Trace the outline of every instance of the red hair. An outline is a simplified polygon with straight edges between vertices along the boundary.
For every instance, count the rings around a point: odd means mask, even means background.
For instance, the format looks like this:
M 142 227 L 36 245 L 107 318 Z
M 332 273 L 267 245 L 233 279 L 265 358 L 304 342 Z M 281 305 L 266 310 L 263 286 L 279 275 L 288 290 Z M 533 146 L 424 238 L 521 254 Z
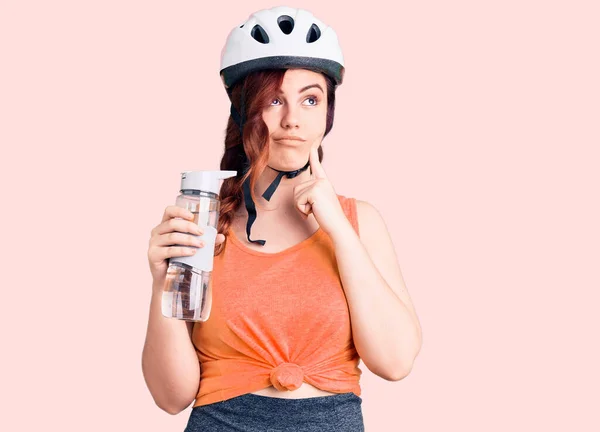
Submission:
M 217 232 L 226 234 L 232 224 L 235 211 L 244 203 L 242 184 L 250 176 L 250 192 L 258 210 L 261 206 L 254 193 L 256 181 L 265 169 L 268 163 L 269 155 L 268 148 L 269 130 L 262 118 L 263 110 L 269 106 L 276 97 L 282 84 L 286 69 L 268 69 L 258 71 L 250 74 L 244 79 L 234 85 L 231 94 L 232 102 L 237 111 L 240 112 L 240 99 L 242 87 L 245 92 L 245 100 L 246 118 L 243 131 L 243 148 L 239 127 L 230 115 L 227 123 L 224 153 L 220 163 L 220 170 L 236 170 L 238 175 L 224 180 L 219 193 L 221 203 Z M 328 76 L 324 74 L 327 85 L 327 116 L 324 137 L 329 133 L 333 125 L 335 106 L 335 82 Z M 227 243 L 227 236 L 225 242 L 215 247 L 215 256 L 220 254 Z M 249 162 L 249 170 L 244 175 L 244 165 L 245 161 L 244 150 Z M 319 160 L 323 161 L 323 151 L 320 145 L 318 149 Z

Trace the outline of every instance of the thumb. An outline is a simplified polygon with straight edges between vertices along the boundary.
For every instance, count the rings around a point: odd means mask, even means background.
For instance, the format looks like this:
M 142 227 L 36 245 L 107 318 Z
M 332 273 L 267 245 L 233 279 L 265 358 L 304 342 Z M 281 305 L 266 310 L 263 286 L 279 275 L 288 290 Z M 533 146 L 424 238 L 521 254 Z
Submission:
M 225 241 L 225 237 L 224 234 L 220 233 L 218 233 L 215 239 L 215 244 L 218 244 L 216 245 L 223 243 Z

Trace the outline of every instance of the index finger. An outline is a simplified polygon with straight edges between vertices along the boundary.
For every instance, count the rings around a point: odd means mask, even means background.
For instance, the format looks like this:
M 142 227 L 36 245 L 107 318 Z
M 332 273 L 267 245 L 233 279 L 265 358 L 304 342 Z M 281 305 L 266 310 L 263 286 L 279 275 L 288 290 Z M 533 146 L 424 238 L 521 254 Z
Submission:
M 163 216 L 162 223 L 172 218 L 177 217 L 184 219 L 193 220 L 194 216 L 192 212 L 186 209 L 176 205 L 172 205 L 167 207 L 166 208 Z
M 311 172 L 314 178 L 326 178 L 325 172 L 319 160 L 318 155 L 318 149 L 315 147 L 311 149 L 309 161 L 310 161 Z

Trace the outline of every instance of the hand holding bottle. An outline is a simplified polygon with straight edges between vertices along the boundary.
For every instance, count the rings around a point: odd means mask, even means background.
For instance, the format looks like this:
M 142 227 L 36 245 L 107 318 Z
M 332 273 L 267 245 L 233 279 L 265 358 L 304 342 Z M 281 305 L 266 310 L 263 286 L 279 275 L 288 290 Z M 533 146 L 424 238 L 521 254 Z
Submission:
M 161 223 L 152 229 L 149 242 L 148 257 L 149 265 L 153 280 L 153 284 L 160 286 L 164 284 L 169 263 L 168 258 L 174 257 L 189 256 L 194 254 L 198 247 L 203 247 L 202 237 L 203 231 L 194 220 L 194 215 L 189 211 L 179 206 L 172 205 L 166 207 Z M 218 245 L 224 242 L 225 237 L 222 233 L 218 233 L 215 240 L 215 244 Z

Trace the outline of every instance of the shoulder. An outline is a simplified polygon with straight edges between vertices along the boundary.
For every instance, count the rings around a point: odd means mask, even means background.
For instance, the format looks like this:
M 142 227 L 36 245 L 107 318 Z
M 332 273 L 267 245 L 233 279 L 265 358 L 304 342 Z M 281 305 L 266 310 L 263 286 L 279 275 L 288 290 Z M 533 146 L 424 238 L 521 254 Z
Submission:
M 354 199 L 356 203 L 356 210 L 358 223 L 361 229 L 361 239 L 369 237 L 373 238 L 374 235 L 379 238 L 386 233 L 387 236 L 387 228 L 381 214 L 374 205 L 364 200 Z
M 379 212 L 374 205 L 366 201 L 353 198 L 356 203 L 357 215 L 361 218 L 367 221 L 381 217 Z
M 369 202 L 352 197 L 347 197 L 342 195 L 338 195 L 341 203 L 355 227 L 360 239 L 365 245 L 365 239 L 370 240 L 370 243 L 377 244 L 383 238 L 389 237 L 388 230 L 381 214 L 375 206 Z

